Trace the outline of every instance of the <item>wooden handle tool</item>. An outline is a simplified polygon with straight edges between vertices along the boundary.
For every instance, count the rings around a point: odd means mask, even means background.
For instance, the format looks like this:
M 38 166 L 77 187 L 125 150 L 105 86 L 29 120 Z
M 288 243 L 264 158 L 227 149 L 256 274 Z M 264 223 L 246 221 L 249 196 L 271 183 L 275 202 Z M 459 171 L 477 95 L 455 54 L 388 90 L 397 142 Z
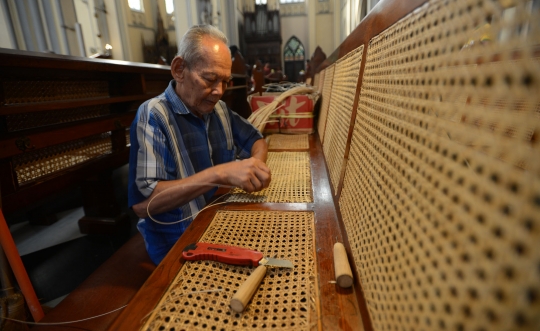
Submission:
M 244 310 L 262 281 L 266 274 L 266 267 L 263 265 L 257 267 L 254 271 L 240 287 L 231 300 L 230 305 L 235 312 L 240 313 Z
M 334 244 L 334 251 L 333 249 L 334 256 L 334 260 L 335 278 L 337 283 L 340 287 L 345 288 L 352 286 L 353 282 L 353 278 L 351 269 L 347 258 L 347 254 L 344 245 L 338 242 Z

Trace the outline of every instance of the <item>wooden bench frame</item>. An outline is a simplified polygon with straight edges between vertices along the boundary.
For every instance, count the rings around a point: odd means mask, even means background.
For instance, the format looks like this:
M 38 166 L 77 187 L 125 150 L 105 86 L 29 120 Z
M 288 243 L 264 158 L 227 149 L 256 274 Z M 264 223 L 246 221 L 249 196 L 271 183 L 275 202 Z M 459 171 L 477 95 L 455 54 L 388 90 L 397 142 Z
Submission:
M 341 235 L 343 227 L 339 220 L 335 203 L 332 197 L 332 191 L 320 143 L 316 135 L 310 135 L 309 141 L 310 145 L 309 152 L 311 163 L 311 171 L 313 186 L 313 203 L 229 203 L 223 207 L 218 205 L 207 209 L 201 212 L 192 223 L 128 305 L 121 313 L 115 322 L 110 326 L 109 330 L 138 330 L 144 321 L 133 316 L 144 317 L 152 311 L 183 265 L 185 261 L 179 257 L 183 249 L 188 245 L 199 240 L 218 210 L 254 210 L 259 211 L 268 210 L 291 211 L 315 211 L 315 238 L 317 250 L 317 264 L 319 289 L 321 297 L 320 320 L 323 329 L 333 329 L 337 325 L 344 330 L 356 330 L 363 322 L 367 312 L 366 308 L 358 305 L 357 296 L 362 296 L 359 286 L 343 289 L 334 283 L 333 246 L 336 240 L 342 242 L 346 239 Z M 218 191 L 217 197 L 224 191 Z
M 154 309 L 185 262 L 179 257 L 184 247 L 198 240 L 210 224 L 217 210 L 239 210 L 262 211 L 270 210 L 287 211 L 315 211 L 315 238 L 317 250 L 317 263 L 319 291 L 320 295 L 319 329 L 366 330 L 373 330 L 372 324 L 360 282 L 360 276 L 354 268 L 354 287 L 349 289 L 342 289 L 330 283 L 334 278 L 332 247 L 335 242 L 344 242 L 350 262 L 352 259 L 351 245 L 346 236 L 344 223 L 338 204 L 343 187 L 345 170 L 341 172 L 336 191 L 330 184 L 329 173 L 323 153 L 318 134 L 313 134 L 309 139 L 314 203 L 260 203 L 230 203 L 225 206 L 216 206 L 203 211 L 195 220 L 129 303 L 110 326 L 109 330 L 127 329 L 132 330 L 140 329 L 146 316 Z M 318 73 L 363 44 L 364 48 L 357 84 L 357 90 L 354 98 L 351 119 L 357 116 L 357 109 L 369 42 L 375 37 L 426 2 L 422 0 L 403 1 L 397 0 L 383 0 L 373 10 L 331 55 L 317 69 Z M 354 121 L 351 121 L 347 133 L 347 141 L 343 159 L 347 161 L 353 132 Z
M 8 95 L 0 85 L 0 178 L 1 192 L 0 207 L 5 215 L 18 210 L 64 190 L 83 184 L 84 208 L 87 216 L 79 222 L 81 229 L 88 233 L 99 232 L 113 235 L 119 230 L 109 222 L 100 223 L 100 215 L 104 218 L 115 217 L 120 208 L 115 202 L 110 176 L 113 170 L 127 164 L 129 157 L 129 143 L 126 139 L 126 130 L 130 125 L 140 104 L 164 91 L 172 78 L 169 66 L 110 60 L 94 59 L 2 49 L 0 53 L 0 67 L 3 71 L 0 84 L 21 80 L 35 83 L 41 80 L 72 81 L 97 79 L 109 82 L 109 96 L 104 97 L 48 101 L 13 104 L 6 102 Z M 109 312 L 128 303 L 155 268 L 148 255 L 141 235 L 137 233 L 87 279 L 41 319 L 40 323 L 60 323 L 94 316 Z M 22 185 L 18 184 L 13 166 L 12 157 L 92 135 L 111 131 L 113 153 L 80 164 Z M 90 106 L 109 105 L 111 114 L 91 119 L 8 132 L 4 117 L 13 114 L 44 112 Z M 249 106 L 247 102 L 247 77 L 243 57 L 238 53 L 233 62 L 233 85 L 227 89 L 223 99 L 230 107 L 238 109 L 243 116 L 249 116 Z M 104 331 L 120 312 L 98 318 L 73 324 L 74 329 L 85 328 Z M 13 259 L 18 261 L 23 278 L 29 281 L 13 243 Z M 33 328 L 55 330 L 55 326 L 40 325 Z M 39 311 L 39 304 L 33 293 L 29 297 Z M 125 230 L 127 215 L 121 215 L 122 230 Z M 21 147 L 21 140 L 26 141 L 28 148 Z M 44 313 L 40 311 L 35 314 L 36 319 Z M 28 291 L 34 292 L 30 285 Z M 63 328 L 72 328 L 69 324 Z
M 371 323 L 359 281 L 359 276 L 354 269 L 354 287 L 349 289 L 343 289 L 329 282 L 334 280 L 332 247 L 336 241 L 344 242 L 348 255 L 349 261 L 352 261 L 351 249 L 347 237 L 343 235 L 345 230 L 337 202 L 343 185 L 342 177 L 337 192 L 333 191 L 318 134 L 310 135 L 310 152 L 314 202 L 310 204 L 247 204 L 231 203 L 223 207 L 214 207 L 204 211 L 199 215 L 134 298 L 108 330 L 129 329 L 137 329 L 141 327 L 141 321 L 129 317 L 136 316 L 145 316 L 153 309 L 183 264 L 183 260 L 178 258 L 185 246 L 198 240 L 205 230 L 218 209 L 233 210 L 315 210 L 317 256 L 321 302 L 320 325 L 323 330 L 330 329 L 353 330 L 372 330 Z M 378 4 L 374 9 L 331 55 L 323 61 L 315 71 L 318 73 L 363 43 L 366 47 L 371 38 L 390 26 L 425 2 L 424 0 L 403 1 L 395 0 L 385 0 Z M 356 111 L 359 93 L 357 93 L 354 101 L 353 118 Z M 359 77 L 361 81 L 365 63 L 365 51 Z M 347 147 L 351 139 L 353 123 L 350 123 Z M 348 149 L 345 155 L 347 159 Z

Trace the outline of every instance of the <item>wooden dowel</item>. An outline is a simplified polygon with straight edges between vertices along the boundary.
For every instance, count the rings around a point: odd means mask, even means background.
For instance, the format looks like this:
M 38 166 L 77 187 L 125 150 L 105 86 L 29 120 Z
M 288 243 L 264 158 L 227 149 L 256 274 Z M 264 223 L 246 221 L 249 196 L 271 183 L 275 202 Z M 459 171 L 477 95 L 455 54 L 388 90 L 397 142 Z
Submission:
M 345 288 L 352 286 L 353 282 L 352 272 L 349 264 L 346 251 L 344 245 L 341 243 L 334 243 L 334 260 L 335 278 L 337 283 L 340 287 Z
M 0 243 L 2 246 L 23 295 L 29 308 L 35 322 L 39 322 L 44 317 L 44 313 L 29 278 L 12 237 L 1 209 L 0 210 Z
M 261 265 L 255 269 L 255 270 L 240 287 L 231 300 L 230 306 L 234 311 L 239 313 L 243 311 L 251 299 L 253 295 L 258 288 L 262 280 L 266 274 L 266 267 Z

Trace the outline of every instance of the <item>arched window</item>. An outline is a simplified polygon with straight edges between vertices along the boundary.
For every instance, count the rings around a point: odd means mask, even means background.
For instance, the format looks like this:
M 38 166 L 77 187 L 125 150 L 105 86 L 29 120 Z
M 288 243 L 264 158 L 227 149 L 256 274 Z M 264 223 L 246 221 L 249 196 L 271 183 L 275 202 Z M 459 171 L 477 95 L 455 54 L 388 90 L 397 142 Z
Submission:
M 167 14 L 172 14 L 174 11 L 174 5 L 173 0 L 166 0 L 165 3 L 166 10 Z
M 289 39 L 284 48 L 284 61 L 303 61 L 305 57 L 305 53 L 304 48 L 301 42 L 294 36 Z
M 286 42 L 284 49 L 283 54 L 285 69 L 285 73 L 288 78 L 290 82 L 295 82 L 299 81 L 300 77 L 300 72 L 305 69 L 304 61 L 305 57 L 305 51 L 303 45 L 297 37 L 293 36 Z
M 144 10 L 142 2 L 142 0 L 128 0 L 128 3 L 131 10 L 143 12 Z

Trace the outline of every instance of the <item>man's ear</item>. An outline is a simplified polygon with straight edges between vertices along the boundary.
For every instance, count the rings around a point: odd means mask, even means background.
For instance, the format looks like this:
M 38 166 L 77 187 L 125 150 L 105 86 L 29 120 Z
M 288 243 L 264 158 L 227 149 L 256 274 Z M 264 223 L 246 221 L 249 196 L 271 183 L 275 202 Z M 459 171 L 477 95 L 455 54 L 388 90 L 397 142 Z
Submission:
M 171 64 L 171 73 L 175 81 L 178 82 L 183 78 L 183 74 L 185 67 L 185 62 L 182 57 L 176 56 L 173 60 Z

